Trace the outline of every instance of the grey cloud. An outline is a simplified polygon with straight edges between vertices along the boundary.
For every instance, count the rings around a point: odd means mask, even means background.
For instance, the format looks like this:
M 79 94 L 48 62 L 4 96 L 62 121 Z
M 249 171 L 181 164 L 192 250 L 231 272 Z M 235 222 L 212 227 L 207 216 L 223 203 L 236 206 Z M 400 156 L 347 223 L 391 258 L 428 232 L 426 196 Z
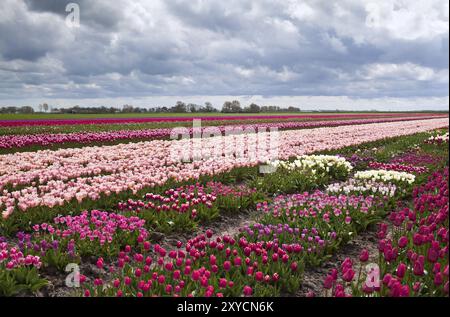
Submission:
M 394 0 L 392 7 L 383 2 L 383 16 L 386 20 L 377 27 L 366 25 L 368 11 L 364 4 L 355 0 L 331 1 L 263 0 L 202 1 L 160 0 L 145 1 L 117 0 L 78 1 L 81 11 L 81 28 L 73 30 L 65 26 L 65 5 L 71 1 L 31 0 L 5 0 L 5 9 L 0 15 L 0 99 L 29 98 L 88 98 L 139 97 L 163 95 L 255 95 L 278 96 L 348 96 L 359 98 L 400 97 L 448 97 L 448 56 L 449 52 L 448 31 L 441 22 L 449 19 L 439 11 L 444 1 L 437 0 L 421 9 L 408 3 L 401 6 Z M 400 9 L 423 22 L 410 26 L 409 20 L 399 21 L 396 15 Z M 435 19 L 436 27 L 430 27 L 427 18 Z
M 0 17 L 0 55 L 6 60 L 22 59 L 23 60 L 36 61 L 40 58 L 44 57 L 47 53 L 57 50 L 64 37 L 63 31 L 61 29 L 58 22 L 53 19 L 49 18 L 49 14 L 44 13 L 40 16 L 36 17 L 27 16 L 26 6 L 19 2 L 15 2 L 7 0 L 6 7 Z
M 67 16 L 66 7 L 69 3 L 74 3 L 79 5 L 82 18 L 82 22 L 87 24 L 95 28 L 106 29 L 115 29 L 123 18 L 122 11 L 123 3 L 119 0 L 110 1 L 106 0 L 75 0 L 24 0 L 28 8 L 32 11 L 43 13 L 52 13 L 64 18 Z
M 65 16 L 65 11 L 66 5 L 72 2 L 73 1 L 65 0 L 24 0 L 25 3 L 30 10 L 40 12 L 49 12 L 57 14 L 63 16 Z

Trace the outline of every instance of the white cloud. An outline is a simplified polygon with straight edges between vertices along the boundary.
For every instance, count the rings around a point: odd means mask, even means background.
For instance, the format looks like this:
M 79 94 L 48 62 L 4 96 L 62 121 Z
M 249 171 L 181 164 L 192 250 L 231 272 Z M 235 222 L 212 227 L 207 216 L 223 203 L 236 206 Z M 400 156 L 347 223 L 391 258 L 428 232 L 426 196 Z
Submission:
M 315 10 L 304 1 L 287 0 L 287 4 L 288 2 L 287 11 L 289 12 L 290 16 L 301 21 L 312 21 L 315 16 Z
M 443 12 L 448 12 L 448 2 L 439 0 L 421 1 L 395 0 L 389 0 L 387 1 L 374 1 L 367 4 L 366 9 L 369 16 L 371 16 L 372 26 L 382 32 L 395 38 L 409 40 L 414 40 L 422 38 L 429 39 L 440 35 L 447 34 L 449 30 L 448 17 Z
M 365 78 L 370 80 L 373 79 L 383 78 L 404 79 L 410 79 L 422 81 L 427 81 L 431 80 L 436 79 L 437 73 L 431 68 L 427 67 L 423 67 L 415 64 L 409 63 L 399 64 L 385 63 L 383 64 L 371 64 L 365 67 L 366 73 Z

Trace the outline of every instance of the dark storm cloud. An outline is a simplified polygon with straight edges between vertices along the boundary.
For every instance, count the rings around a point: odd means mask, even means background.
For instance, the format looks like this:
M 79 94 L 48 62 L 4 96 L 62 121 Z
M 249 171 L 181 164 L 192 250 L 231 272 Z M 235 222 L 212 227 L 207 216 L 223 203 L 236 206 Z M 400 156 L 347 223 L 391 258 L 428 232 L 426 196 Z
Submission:
M 6 60 L 22 59 L 23 60 L 36 61 L 40 58 L 45 56 L 48 52 L 56 50 L 58 44 L 61 40 L 62 33 L 59 30 L 61 26 L 53 21 L 47 20 L 48 14 L 43 14 L 41 19 L 32 20 L 25 16 L 26 12 L 26 6 L 19 2 L 12 4 L 12 1 L 7 1 L 2 9 L 0 16 L 0 55 Z
M 123 18 L 119 1 L 75 0 L 24 0 L 29 10 L 43 13 L 50 12 L 65 18 L 67 16 L 66 7 L 69 3 L 73 3 L 78 4 L 83 13 L 83 21 L 88 24 L 94 27 L 109 28 L 115 28 L 120 20 Z
M 0 97 L 4 99 L 27 98 L 83 98 L 136 97 L 158 95 L 256 95 L 279 96 L 351 96 L 357 98 L 400 97 L 448 97 L 448 12 L 448 4 L 443 0 L 424 2 L 405 2 L 393 0 L 382 2 L 340 1 L 254 0 L 206 1 L 158 0 L 146 1 L 116 0 L 77 1 L 55 0 L 4 0 L 0 22 Z M 79 4 L 81 12 L 81 28 L 70 29 L 65 23 L 65 7 L 70 1 Z
M 72 2 L 73 1 L 65 0 L 24 0 L 29 9 L 32 10 L 42 12 L 52 12 L 61 15 L 65 15 L 65 11 L 66 5 Z

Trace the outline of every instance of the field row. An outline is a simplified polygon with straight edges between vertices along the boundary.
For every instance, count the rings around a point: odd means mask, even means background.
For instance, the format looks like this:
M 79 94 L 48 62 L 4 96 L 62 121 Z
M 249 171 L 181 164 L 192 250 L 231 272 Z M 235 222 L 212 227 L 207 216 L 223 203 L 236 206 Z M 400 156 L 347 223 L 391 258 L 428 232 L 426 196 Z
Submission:
M 97 145 L 117 143 L 132 141 L 134 142 L 147 140 L 160 139 L 169 139 L 178 135 L 173 135 L 174 129 L 178 127 L 172 124 L 170 127 L 147 129 L 130 129 L 106 131 L 93 131 L 89 132 L 84 129 L 80 132 L 70 133 L 49 133 L 11 134 L 0 136 L 0 153 L 9 153 L 18 151 L 41 150 L 48 148 L 69 147 L 80 147 L 88 145 Z M 249 133 L 253 131 L 255 132 L 273 128 L 280 130 L 309 129 L 323 127 L 331 127 L 352 125 L 391 122 L 421 120 L 437 118 L 435 116 L 423 117 L 402 117 L 370 119 L 348 120 L 308 121 L 291 121 L 279 122 L 281 121 L 259 123 L 250 121 L 250 123 L 238 124 L 233 121 L 225 125 L 218 125 L 210 126 L 205 129 L 213 129 L 219 133 L 225 134 L 227 131 L 236 130 L 236 131 L 243 130 Z M 194 134 L 194 127 L 186 127 L 186 133 L 190 135 Z
M 192 121 L 193 117 L 207 121 L 218 121 L 229 120 L 233 121 L 242 120 L 257 120 L 272 119 L 276 120 L 285 119 L 302 119 L 306 120 L 341 119 L 374 118 L 387 117 L 430 116 L 430 113 L 391 113 L 342 113 L 322 114 L 318 113 L 288 114 L 264 114 L 260 115 L 250 114 L 217 114 L 197 113 L 175 114 L 170 115 L 166 114 L 122 114 L 122 118 L 120 114 L 103 114 L 103 118 L 98 115 L 68 114 L 63 115 L 57 114 L 25 115 L 2 115 L 2 119 L 0 119 L 0 126 L 6 126 L 16 127 L 23 126 L 36 126 L 77 125 L 102 124 L 115 124 L 157 122 L 175 122 Z M 441 116 L 440 112 L 432 115 Z
M 199 149 L 201 159 L 190 162 L 182 162 L 177 153 L 184 157 L 188 153 L 193 156 L 193 140 L 169 141 L 159 140 L 110 146 L 18 153 L 0 156 L 0 186 L 2 190 L 0 201 L 4 223 L 16 212 L 20 212 L 20 219 L 28 220 L 28 216 L 53 207 L 63 207 L 67 204 L 85 206 L 80 204 L 85 201 L 95 201 L 102 205 L 102 201 L 111 200 L 111 196 L 127 193 L 135 194 L 145 189 L 163 185 L 170 181 L 180 182 L 227 173 L 238 168 L 253 167 L 273 159 L 270 144 L 265 151 L 258 151 L 261 145 L 269 143 L 272 136 L 268 133 L 260 135 L 243 135 L 207 138 L 203 140 Z M 433 119 L 429 120 L 311 129 L 283 131 L 279 133 L 277 158 L 286 159 L 319 151 L 338 149 L 344 147 L 393 137 L 413 134 L 448 126 L 448 119 Z
M 53 268 L 62 271 L 68 263 L 86 264 L 94 256 L 95 273 L 81 272 L 80 281 L 83 289 L 72 289 L 72 295 L 98 296 L 276 296 L 295 293 L 300 287 L 305 268 L 319 265 L 344 244 L 372 224 L 381 222 L 385 215 L 401 206 L 400 201 L 407 204 L 411 195 L 415 197 L 415 205 L 407 213 L 404 208 L 390 216 L 391 220 L 409 218 L 405 228 L 417 228 L 421 240 L 420 244 L 409 242 L 406 249 L 402 238 L 402 251 L 392 246 L 382 253 L 389 264 L 387 272 L 411 249 L 418 256 L 411 256 L 411 269 L 407 266 L 389 287 L 395 290 L 389 293 L 386 288 L 373 289 L 365 294 L 400 296 L 405 294 L 396 290 L 409 287 L 419 279 L 422 283 L 415 295 L 444 294 L 448 283 L 448 206 L 448 155 L 445 143 L 427 133 L 392 139 L 373 139 L 379 148 L 374 148 L 374 144 L 352 143 L 345 149 L 334 151 L 341 154 L 354 153 L 357 147 L 363 149 L 350 157 L 327 155 L 296 156 L 296 160 L 272 162 L 278 169 L 273 173 L 250 180 L 241 186 L 221 184 L 217 182 L 201 183 L 172 188 L 159 193 L 149 192 L 140 199 L 125 199 L 109 212 L 93 210 L 71 215 L 61 215 L 48 222 L 36 221 L 28 233 L 17 233 L 18 247 L 14 247 L 3 238 L 0 266 L 4 266 L 0 280 L 10 282 L 1 284 L 0 294 L 12 295 L 25 288 L 32 292 L 42 288 L 47 282 L 38 273 Z M 255 224 L 243 227 L 237 235 L 215 235 L 209 229 L 203 234 L 171 246 L 156 242 L 154 232 L 174 229 L 178 232 L 192 229 L 196 223 L 215 219 L 219 213 L 235 213 L 254 208 L 259 215 Z M 337 296 L 347 295 L 348 291 L 332 271 L 333 294 Z M 348 261 L 343 266 L 343 279 L 350 284 L 355 276 Z M 433 281 L 440 275 L 440 284 L 421 276 L 420 266 L 428 270 L 433 263 Z M 426 239 L 425 224 L 437 233 L 437 238 Z M 413 133 L 413 126 L 403 127 L 403 133 L 397 132 L 400 136 Z M 421 187 L 433 171 L 443 169 L 443 173 L 433 175 L 428 184 Z M 407 276 L 409 269 L 416 278 L 401 279 L 400 275 Z M 440 212 L 424 220 L 433 209 Z M 427 260 L 420 257 L 423 253 L 432 254 Z M 387 160 L 377 161 L 376 157 L 388 156 Z M 420 131 L 432 128 L 415 126 Z M 441 188 L 438 195 L 434 196 L 435 188 Z M 341 131 L 340 138 L 348 135 Z M 328 146 L 319 149 L 337 148 Z

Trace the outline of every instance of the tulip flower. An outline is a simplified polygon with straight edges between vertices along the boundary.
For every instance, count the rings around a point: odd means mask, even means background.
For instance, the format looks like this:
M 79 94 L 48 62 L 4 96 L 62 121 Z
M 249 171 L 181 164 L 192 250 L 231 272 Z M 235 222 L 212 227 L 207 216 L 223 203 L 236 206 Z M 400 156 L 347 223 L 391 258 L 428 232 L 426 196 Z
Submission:
M 228 272 L 231 268 L 231 263 L 229 261 L 225 261 L 223 265 L 224 270 Z
M 249 286 L 244 286 L 243 292 L 246 297 L 247 295 L 247 297 L 252 295 L 253 293 L 253 289 Z
M 343 274 L 342 276 L 343 280 L 347 282 L 351 282 L 353 279 L 355 275 L 355 273 L 351 268 L 347 270 L 346 270 Z
M 324 288 L 327 289 L 331 289 L 333 287 L 334 281 L 333 277 L 330 275 L 328 275 L 324 281 Z
M 360 256 L 359 258 L 362 263 L 363 261 L 363 263 L 368 261 L 369 257 L 369 253 L 367 249 L 365 249 L 361 251 Z
M 401 280 L 404 277 L 407 269 L 407 267 L 404 263 L 400 263 L 397 268 L 397 275 Z
M 442 285 L 443 281 L 443 280 L 442 276 L 440 272 L 439 272 L 435 274 L 434 281 L 434 285 L 438 286 L 441 285 Z
M 418 260 L 414 262 L 413 271 L 414 275 L 419 276 L 423 276 L 424 274 L 424 263 Z
M 291 270 L 295 272 L 297 271 L 298 267 L 298 266 L 297 262 L 292 262 L 290 266 Z
M 404 236 L 403 236 L 399 239 L 398 244 L 400 248 L 405 248 L 408 244 L 408 238 Z

